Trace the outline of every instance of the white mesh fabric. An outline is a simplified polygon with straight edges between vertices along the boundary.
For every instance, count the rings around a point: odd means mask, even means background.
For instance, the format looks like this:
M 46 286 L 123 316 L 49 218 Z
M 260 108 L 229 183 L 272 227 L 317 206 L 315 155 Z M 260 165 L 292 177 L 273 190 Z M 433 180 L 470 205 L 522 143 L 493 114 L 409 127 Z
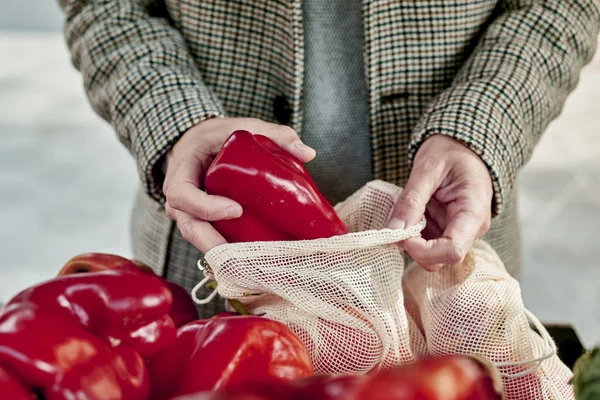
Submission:
M 414 322 L 407 317 L 401 285 L 404 267 L 402 254 L 396 242 L 419 234 L 425 223 L 403 230 L 384 229 L 393 206 L 401 192 L 399 187 L 380 181 L 372 181 L 336 208 L 337 213 L 347 225 L 351 233 L 326 239 L 306 241 L 239 243 L 219 246 L 206 253 L 205 258 L 218 285 L 218 292 L 222 297 L 239 300 L 253 314 L 258 314 L 284 323 L 296 333 L 307 347 L 317 373 L 362 373 L 412 361 L 424 352 L 424 341 Z
M 573 388 L 567 383 L 573 374 L 560 360 L 556 354 L 554 344 L 545 329 L 524 307 L 518 282 L 508 274 L 498 256 L 488 244 L 478 241 L 463 263 L 452 266 L 446 266 L 439 272 L 428 272 L 413 262 L 407 267 L 403 280 L 408 312 L 417 322 L 425 336 L 428 353 L 433 355 L 450 354 L 475 354 L 483 356 L 495 363 L 503 377 L 503 384 L 507 400 L 541 399 L 562 400 L 574 399 Z M 551 356 L 540 363 L 521 363 L 541 358 Z M 531 328 L 530 322 L 534 323 L 540 335 Z
M 507 400 L 543 399 L 548 400 L 574 400 L 573 388 L 567 383 L 573 374 L 557 357 L 554 344 L 545 329 L 524 307 L 518 282 L 508 274 L 499 258 L 490 246 L 480 240 L 462 263 L 431 274 L 413 262 L 405 271 L 402 254 L 396 243 L 419 234 L 424 224 L 404 230 L 383 229 L 402 189 L 381 181 L 373 181 L 335 208 L 352 233 L 334 238 L 306 241 L 237 243 L 215 247 L 204 256 L 210 268 L 208 275 L 217 281 L 219 294 L 226 298 L 237 299 L 252 313 L 283 322 L 296 333 L 307 347 L 317 373 L 362 373 L 412 361 L 425 355 L 460 354 L 477 354 L 491 360 L 500 370 Z

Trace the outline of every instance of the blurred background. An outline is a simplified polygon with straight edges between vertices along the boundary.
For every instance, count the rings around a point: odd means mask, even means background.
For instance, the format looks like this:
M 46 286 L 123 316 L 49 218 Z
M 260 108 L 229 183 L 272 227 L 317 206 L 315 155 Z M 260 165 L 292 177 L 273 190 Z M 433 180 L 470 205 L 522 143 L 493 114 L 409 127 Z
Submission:
M 116 138 L 109 126 L 92 112 L 83 91 L 80 75 L 73 69 L 62 35 L 62 18 L 55 0 L 1 0 L 0 13 L 0 302 L 5 301 L 20 290 L 32 284 L 54 276 L 67 259 L 79 253 L 91 251 L 131 255 L 129 233 L 131 205 L 138 185 L 136 169 L 132 158 Z M 526 306 L 545 323 L 572 323 L 587 347 L 600 343 L 600 149 L 600 52 L 583 71 L 578 89 L 571 95 L 562 114 L 550 127 L 535 150 L 533 157 L 519 178 L 520 208 L 524 239 L 524 268 L 521 285 Z

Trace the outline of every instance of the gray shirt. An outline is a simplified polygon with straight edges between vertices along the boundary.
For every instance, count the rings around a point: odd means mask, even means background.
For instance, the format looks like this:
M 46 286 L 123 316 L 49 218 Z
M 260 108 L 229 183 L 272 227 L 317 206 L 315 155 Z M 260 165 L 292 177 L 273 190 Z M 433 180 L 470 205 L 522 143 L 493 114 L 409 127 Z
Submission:
M 305 62 L 304 120 L 301 134 L 304 142 L 317 150 L 317 157 L 306 166 L 320 190 L 333 205 L 343 200 L 370 180 L 372 175 L 370 142 L 368 117 L 366 79 L 364 71 L 363 44 L 362 0 L 304 0 Z

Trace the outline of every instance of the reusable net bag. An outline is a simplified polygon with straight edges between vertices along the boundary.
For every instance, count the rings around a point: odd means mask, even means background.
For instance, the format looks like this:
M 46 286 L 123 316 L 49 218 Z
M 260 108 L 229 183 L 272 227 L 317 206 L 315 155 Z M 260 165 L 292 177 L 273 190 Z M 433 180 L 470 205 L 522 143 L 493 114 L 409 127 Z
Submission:
M 414 323 L 406 314 L 402 289 L 404 266 L 403 256 L 397 242 L 419 234 L 425 223 L 403 230 L 385 229 L 390 213 L 401 192 L 399 187 L 380 181 L 372 181 L 336 207 L 336 212 L 349 228 L 350 234 L 324 239 L 297 241 L 236 243 L 217 246 L 205 254 L 205 275 L 217 281 L 219 294 L 223 297 L 240 301 L 250 313 L 267 317 L 285 323 L 302 340 L 308 350 L 316 373 L 363 373 L 412 361 L 422 355 L 425 348 L 423 338 Z
M 568 383 L 573 373 L 558 359 L 554 342 L 540 322 L 524 307 L 518 282 L 508 274 L 498 256 L 486 242 L 478 241 L 462 263 L 452 266 L 446 266 L 438 272 L 428 272 L 413 262 L 407 267 L 403 280 L 407 311 L 415 320 L 426 339 L 427 352 L 434 355 L 449 354 L 477 354 L 485 357 L 495 364 L 502 377 L 506 399 L 523 400 L 527 399 L 562 400 L 574 399 L 573 389 Z

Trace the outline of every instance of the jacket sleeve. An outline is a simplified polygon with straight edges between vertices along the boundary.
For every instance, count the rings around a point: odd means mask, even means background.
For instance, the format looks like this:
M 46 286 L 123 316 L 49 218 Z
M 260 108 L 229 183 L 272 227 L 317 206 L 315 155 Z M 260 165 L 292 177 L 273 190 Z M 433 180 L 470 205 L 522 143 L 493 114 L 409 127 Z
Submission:
M 567 96 L 577 85 L 580 71 L 592 58 L 597 43 L 600 21 L 600 7 L 595 0 L 505 0 L 500 2 L 497 16 L 489 25 L 449 88 L 434 100 L 414 130 L 409 148 L 409 160 L 413 160 L 418 147 L 432 134 L 443 134 L 460 141 L 480 156 L 490 170 L 494 188 L 493 217 L 497 216 L 502 210 L 504 200 L 514 185 L 519 171 L 529 159 L 536 144 L 548 124 L 559 115 Z
M 94 110 L 112 125 L 120 140 L 135 157 L 140 177 L 147 193 L 160 203 L 164 203 L 161 169 L 165 155 L 183 133 L 197 123 L 208 118 L 224 116 L 223 106 L 204 83 L 181 35 L 170 23 L 162 3 L 143 0 L 58 0 L 66 18 L 65 33 L 73 64 L 83 75 L 85 91 Z

